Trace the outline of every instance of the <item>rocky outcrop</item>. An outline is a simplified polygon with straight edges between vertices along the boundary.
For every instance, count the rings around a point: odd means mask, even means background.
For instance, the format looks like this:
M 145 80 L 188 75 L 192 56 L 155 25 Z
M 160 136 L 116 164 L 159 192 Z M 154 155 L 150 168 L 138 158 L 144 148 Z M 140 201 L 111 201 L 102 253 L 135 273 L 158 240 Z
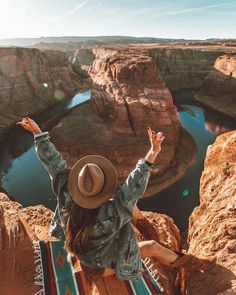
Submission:
M 172 101 L 172 97 L 162 78 L 160 73 L 153 60 L 142 51 L 102 49 L 94 50 L 96 58 L 90 71 L 93 83 L 91 101 L 80 106 L 74 110 L 57 125 L 51 132 L 53 139 L 61 151 L 66 152 L 72 162 L 79 158 L 88 154 L 100 154 L 108 158 L 113 162 L 117 169 L 120 182 L 124 179 L 135 165 L 139 158 L 145 156 L 149 146 L 147 134 L 148 125 L 155 130 L 164 132 L 166 136 L 161 154 L 158 159 L 158 165 L 155 166 L 153 176 L 160 176 L 152 180 L 148 195 L 162 189 L 181 176 L 193 160 L 195 152 L 195 146 L 191 138 L 180 126 L 178 113 Z M 156 188 L 152 190 L 151 186 Z
M 24 116 L 29 116 L 42 111 L 48 108 L 59 101 L 72 96 L 83 87 L 83 82 L 81 76 L 73 70 L 64 53 L 52 51 L 42 52 L 37 49 L 15 48 L 0 48 L 0 135 L 8 127 L 15 123 L 18 119 Z
M 197 100 L 226 115 L 236 118 L 236 54 L 229 54 L 221 56 L 217 59 L 213 68 L 205 79 L 203 84 L 200 90 L 196 96 Z
M 28 207 L 24 208 L 18 203 L 12 201 L 4 194 L 0 192 L 0 257 L 1 261 L 0 268 L 0 294 L 19 295 L 17 294 L 31 295 L 40 290 L 40 286 L 34 284 L 34 278 L 36 273 L 32 240 L 46 240 L 51 238 L 47 234 L 52 213 L 51 211 L 43 206 Z M 172 219 L 163 214 L 143 212 L 154 227 L 155 236 L 166 246 L 174 250 L 180 250 L 180 234 Z M 86 290 L 86 294 L 115 295 L 120 294 L 124 295 L 129 294 L 122 281 L 117 279 L 113 276 L 96 281 L 92 286 L 90 281 L 84 286 Z M 174 282 L 176 273 L 169 268 L 165 267 L 156 261 L 153 261 L 152 269 L 157 270 L 159 277 L 158 281 L 165 289 L 165 295 L 173 295 L 175 292 Z M 136 230 L 139 240 L 145 240 L 145 227 L 143 228 L 144 236 Z M 119 293 L 120 287 L 123 291 Z
M 199 88 L 202 84 L 204 79 L 208 74 L 215 62 L 216 58 L 222 55 L 222 51 L 218 50 L 214 50 L 193 48 L 190 49 L 183 46 L 177 46 L 174 49 L 173 46 L 163 48 L 156 48 L 148 49 L 148 54 L 154 58 L 157 65 L 168 88 L 172 91 L 183 89 L 194 88 Z
M 31 224 L 33 231 L 35 227 L 42 226 L 48 229 L 50 220 L 52 215 L 51 211 L 42 206 L 39 206 L 24 208 L 18 203 L 12 201 L 4 194 L 0 192 L 0 258 L 1 262 L 0 267 L 0 274 L 1 278 L 0 283 L 0 294 L 5 294 L 14 295 L 21 294 L 30 295 L 34 294 L 39 290 L 39 286 L 34 285 L 35 270 L 34 267 L 34 253 L 31 240 L 19 219 L 19 215 L 21 215 Z
M 205 256 L 212 255 L 216 257 L 216 265 L 211 269 L 204 273 L 200 272 L 196 272 L 189 277 L 187 281 L 188 294 L 194 295 L 225 294 L 236 294 L 236 194 L 236 130 L 219 136 L 213 145 L 208 147 L 204 170 L 202 174 L 200 188 L 200 206 L 195 209 L 190 217 L 188 238 L 189 242 L 189 248 L 188 252 L 198 256 Z

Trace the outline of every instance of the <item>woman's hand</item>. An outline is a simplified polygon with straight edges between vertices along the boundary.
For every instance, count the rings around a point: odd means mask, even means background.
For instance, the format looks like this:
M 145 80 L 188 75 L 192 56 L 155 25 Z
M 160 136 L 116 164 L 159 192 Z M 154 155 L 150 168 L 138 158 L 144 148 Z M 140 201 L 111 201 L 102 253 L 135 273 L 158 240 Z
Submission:
M 154 152 L 158 152 L 158 154 L 161 150 L 161 144 L 162 142 L 165 138 L 164 134 L 161 132 L 156 133 L 152 130 L 151 129 L 149 126 L 148 129 L 147 128 L 149 139 L 151 144 L 151 148 Z
M 20 121 L 15 124 L 17 124 L 21 125 L 23 128 L 31 132 L 35 135 L 42 132 L 41 131 L 41 130 L 37 123 L 35 121 L 28 117 L 27 117 L 25 118 L 24 118 Z
M 155 133 L 154 130 L 153 132 L 149 126 L 148 129 L 148 135 L 150 140 L 151 146 L 151 147 L 145 158 L 148 162 L 153 164 L 155 162 L 156 158 L 160 152 L 161 150 L 161 146 L 162 142 L 165 138 L 164 134 L 161 132 Z

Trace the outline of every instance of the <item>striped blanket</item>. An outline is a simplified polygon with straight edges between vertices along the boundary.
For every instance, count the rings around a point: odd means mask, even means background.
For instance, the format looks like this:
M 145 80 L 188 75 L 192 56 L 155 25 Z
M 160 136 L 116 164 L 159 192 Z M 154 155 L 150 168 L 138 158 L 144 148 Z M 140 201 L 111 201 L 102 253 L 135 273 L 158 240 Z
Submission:
M 86 278 L 80 267 L 79 261 L 75 256 L 68 259 L 66 251 L 63 248 L 63 241 L 58 240 L 54 241 L 35 241 L 34 243 L 36 272 L 35 280 L 35 284 L 43 286 L 35 295 L 87 295 L 92 293 L 93 285 L 94 283 L 86 279 Z M 146 263 L 143 260 L 143 275 L 141 279 L 130 281 L 125 281 L 114 278 L 112 284 L 113 288 L 117 281 L 117 284 L 115 294 L 111 287 L 108 291 L 103 291 L 100 283 L 100 290 L 99 294 L 110 294 L 145 295 L 160 294 L 163 292 L 163 288 L 159 285 L 154 277 L 149 270 Z M 109 278 L 104 278 L 103 280 L 109 280 Z M 99 288 L 99 283 L 97 287 Z

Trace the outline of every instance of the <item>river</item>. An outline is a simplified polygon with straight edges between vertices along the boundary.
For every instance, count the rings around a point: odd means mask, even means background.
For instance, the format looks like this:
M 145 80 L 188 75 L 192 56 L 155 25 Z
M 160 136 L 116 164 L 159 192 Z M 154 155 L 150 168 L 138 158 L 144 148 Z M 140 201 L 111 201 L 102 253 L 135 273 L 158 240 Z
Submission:
M 217 135 L 224 132 L 235 129 L 236 125 L 235 122 L 214 112 L 195 105 L 187 104 L 177 104 L 179 112 L 182 126 L 193 136 L 198 148 L 197 160 L 190 168 L 183 178 L 165 190 L 150 198 L 138 201 L 139 207 L 144 210 L 154 211 L 166 214 L 173 218 L 176 224 L 182 231 L 186 229 L 188 223 L 188 219 L 194 207 L 198 205 L 199 199 L 198 193 L 200 176 L 203 169 L 203 164 L 207 146 L 213 143 Z M 20 203 L 24 206 L 28 206 L 42 204 L 52 209 L 56 207 L 56 197 L 52 191 L 49 177 L 43 166 L 36 156 L 32 135 L 19 126 L 15 126 L 8 134 L 5 138 L 0 150 L 1 155 L 0 162 L 0 173 L 1 185 L 8 195 Z M 58 114 L 72 108 L 81 103 L 89 99 L 91 95 L 90 91 L 77 94 L 70 100 L 65 103 L 57 105 L 52 108 L 47 112 L 40 116 L 38 121 L 47 120 L 53 115 Z

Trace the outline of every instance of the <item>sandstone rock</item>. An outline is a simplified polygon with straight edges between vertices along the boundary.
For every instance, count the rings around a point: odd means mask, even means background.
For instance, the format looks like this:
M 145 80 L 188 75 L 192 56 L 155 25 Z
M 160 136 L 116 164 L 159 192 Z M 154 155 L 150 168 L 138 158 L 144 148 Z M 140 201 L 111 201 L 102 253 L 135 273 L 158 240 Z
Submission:
M 40 288 L 34 284 L 35 269 L 34 271 L 34 253 L 31 241 L 19 219 L 19 214 L 22 214 L 32 227 L 32 233 L 34 229 L 33 225 L 44 224 L 48 230 L 49 226 L 49 222 L 51 215 L 51 211 L 42 206 L 39 206 L 24 208 L 18 203 L 12 201 L 4 194 L 0 192 L 0 258 L 1 262 L 0 267 L 0 294 L 18 295 L 19 294 L 31 295 L 36 293 Z
M 207 76 L 215 62 L 216 58 L 223 54 L 221 50 L 214 50 L 194 48 L 189 49 L 185 47 L 181 48 L 177 46 L 174 49 L 174 46 L 163 48 L 158 48 L 148 49 L 148 54 L 154 58 L 157 65 L 166 83 L 168 88 L 172 91 L 183 89 L 192 88 L 199 88 L 202 84 L 205 77 Z
M 236 54 L 227 54 L 219 57 L 216 61 L 214 67 L 206 78 L 200 90 L 196 96 L 197 100 L 203 103 L 220 112 L 230 116 L 236 118 Z
M 10 200 L 5 194 L 0 193 L 0 257 L 1 261 L 0 268 L 0 294 L 4 289 L 4 294 L 14 295 L 23 294 L 30 295 L 36 293 L 41 287 L 34 285 L 35 270 L 33 249 L 31 240 L 45 239 L 49 239 L 47 234 L 49 227 L 49 223 L 52 216 L 52 212 L 43 206 L 28 207 L 24 208 L 19 204 Z M 154 233 L 147 237 L 145 226 L 140 234 L 135 228 L 139 240 L 153 239 L 157 236 L 160 241 L 167 247 L 176 250 L 180 250 L 180 234 L 172 219 L 162 214 L 147 212 L 143 213 L 153 226 Z M 114 277 L 109 277 L 96 281 L 91 290 L 91 282 L 86 287 L 88 294 L 113 295 L 128 295 L 127 291 L 122 280 L 119 280 Z M 175 294 L 175 287 L 174 285 L 176 272 L 167 267 L 165 267 L 156 261 L 152 261 L 153 264 L 152 269 L 157 270 L 159 278 L 158 281 L 165 289 L 165 295 L 171 295 Z
M 0 48 L 0 130 L 1 135 L 4 129 L 10 126 L 23 116 L 29 116 L 44 110 L 64 99 L 73 96 L 78 90 L 82 88 L 83 84 L 81 76 L 73 70 L 64 53 L 49 51 L 42 52 L 37 49 L 15 48 Z
M 196 152 L 194 143 L 189 135 L 181 129 L 177 110 L 172 101 L 172 97 L 161 76 L 152 58 L 148 56 L 142 51 L 103 49 L 96 49 L 93 54 L 97 55 L 90 72 L 93 83 L 91 101 L 82 105 L 75 109 L 54 128 L 51 133 L 54 141 L 61 151 L 66 152 L 71 164 L 77 159 L 88 154 L 100 154 L 110 159 L 117 168 L 120 182 L 124 179 L 135 165 L 139 158 L 144 157 L 149 147 L 149 143 L 147 135 L 147 127 L 149 126 L 157 131 L 163 131 L 166 136 L 158 162 L 154 169 L 154 176 L 163 174 L 168 168 L 173 168 L 171 173 L 157 179 L 158 183 L 155 187 L 155 192 L 165 187 L 183 175 L 187 168 L 193 160 Z M 177 149 L 180 145 L 185 148 L 177 151 L 185 161 L 179 161 L 176 165 Z
M 187 292 L 192 295 L 227 294 L 236 294 L 236 194 L 236 130 L 219 136 L 213 145 L 208 147 L 204 170 L 201 177 L 200 194 L 200 206 L 195 209 L 190 217 L 188 238 L 189 244 L 189 248 L 188 252 L 197 256 L 205 256 L 212 255 L 216 257 L 216 265 L 211 269 L 204 273 L 200 272 L 193 272 L 187 283 L 188 288 Z

